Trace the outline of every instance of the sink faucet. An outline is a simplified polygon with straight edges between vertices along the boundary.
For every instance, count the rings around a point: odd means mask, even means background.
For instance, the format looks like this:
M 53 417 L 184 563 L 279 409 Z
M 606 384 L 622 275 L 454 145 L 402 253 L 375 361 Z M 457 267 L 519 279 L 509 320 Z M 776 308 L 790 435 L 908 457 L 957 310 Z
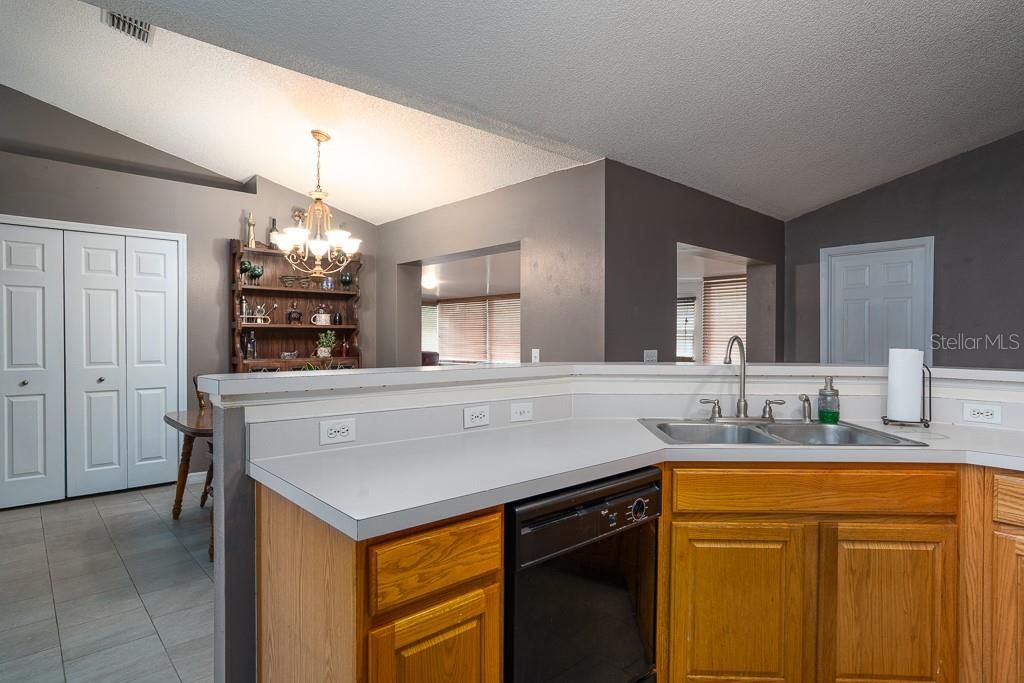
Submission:
M 737 335 L 733 335 L 728 341 L 726 353 L 724 360 L 724 364 L 732 364 L 732 351 L 734 344 L 738 345 L 740 362 L 739 397 L 736 403 L 736 418 L 748 418 L 748 403 L 746 397 L 746 360 L 745 347 L 741 337 Z

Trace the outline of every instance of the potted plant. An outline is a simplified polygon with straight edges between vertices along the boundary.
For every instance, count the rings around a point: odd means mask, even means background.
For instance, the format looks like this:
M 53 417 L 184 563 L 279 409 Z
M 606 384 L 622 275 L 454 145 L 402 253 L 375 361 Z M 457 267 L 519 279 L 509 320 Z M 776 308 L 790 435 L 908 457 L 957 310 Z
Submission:
M 332 354 L 333 349 L 336 344 L 336 333 L 332 330 L 327 330 L 318 334 L 317 339 L 317 343 L 316 356 L 320 358 L 330 358 Z

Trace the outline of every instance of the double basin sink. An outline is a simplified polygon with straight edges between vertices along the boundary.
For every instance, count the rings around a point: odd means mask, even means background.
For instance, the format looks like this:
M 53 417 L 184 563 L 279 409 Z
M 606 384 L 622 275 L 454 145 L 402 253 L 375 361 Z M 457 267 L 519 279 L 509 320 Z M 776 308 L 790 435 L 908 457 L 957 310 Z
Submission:
M 798 420 L 719 422 L 704 420 L 685 420 L 641 419 L 643 425 L 668 444 L 677 445 L 731 445 L 735 444 L 803 446 L 924 446 L 924 443 L 847 423 L 829 424 L 814 422 L 806 423 Z

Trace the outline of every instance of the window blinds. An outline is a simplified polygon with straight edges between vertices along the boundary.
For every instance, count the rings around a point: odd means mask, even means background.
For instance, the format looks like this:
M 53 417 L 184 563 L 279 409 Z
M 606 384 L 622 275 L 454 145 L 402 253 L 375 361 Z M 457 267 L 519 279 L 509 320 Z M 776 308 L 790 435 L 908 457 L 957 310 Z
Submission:
M 429 352 L 439 352 L 438 307 L 436 304 L 425 305 L 421 305 L 421 350 Z
M 438 316 L 438 348 L 441 362 L 456 363 L 487 362 L 520 362 L 520 301 L 518 296 L 503 296 L 439 301 L 437 306 Z
M 696 297 L 681 297 L 676 300 L 676 360 L 683 361 L 694 361 L 694 341 L 696 306 Z
M 724 360 L 728 339 L 734 335 L 739 335 L 746 344 L 746 318 L 747 280 L 746 275 L 705 279 L 703 285 L 703 362 L 720 363 Z

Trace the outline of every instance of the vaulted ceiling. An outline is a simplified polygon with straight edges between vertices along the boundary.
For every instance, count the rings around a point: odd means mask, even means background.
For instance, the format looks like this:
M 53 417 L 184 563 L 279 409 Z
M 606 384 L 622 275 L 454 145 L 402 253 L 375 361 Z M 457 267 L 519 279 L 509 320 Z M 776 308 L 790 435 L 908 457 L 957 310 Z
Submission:
M 240 182 L 258 174 L 303 193 L 315 185 L 315 143 L 308 132 L 314 127 L 326 130 L 333 138 L 323 148 L 323 185 L 331 205 L 378 224 L 597 158 L 586 155 L 573 158 L 331 83 L 158 28 L 150 44 L 140 43 L 104 25 L 99 8 L 73 0 L 0 0 L 0 83 L 151 146 Z
M 756 0 L 675 0 L 567 2 L 509 2 L 505 0 L 438 0 L 400 3 L 353 0 L 107 0 L 108 4 L 140 14 L 162 25 L 257 57 L 525 141 L 566 157 L 608 156 L 778 217 L 789 218 L 1024 128 L 1024 7 L 1019 0 Z
M 1024 128 L 1024 7 L 1019 0 L 803 0 L 595 2 L 510 3 L 504 0 L 437 0 L 419 3 L 362 2 L 355 0 L 105 0 L 104 4 L 205 42 L 160 30 L 151 46 L 137 45 L 101 25 L 99 9 L 70 0 L 0 0 L 0 82 L 217 172 L 238 179 L 257 173 L 304 192 L 313 184 L 311 126 L 323 127 L 336 136 L 324 151 L 325 183 L 334 205 L 378 223 L 606 155 L 785 220 Z

